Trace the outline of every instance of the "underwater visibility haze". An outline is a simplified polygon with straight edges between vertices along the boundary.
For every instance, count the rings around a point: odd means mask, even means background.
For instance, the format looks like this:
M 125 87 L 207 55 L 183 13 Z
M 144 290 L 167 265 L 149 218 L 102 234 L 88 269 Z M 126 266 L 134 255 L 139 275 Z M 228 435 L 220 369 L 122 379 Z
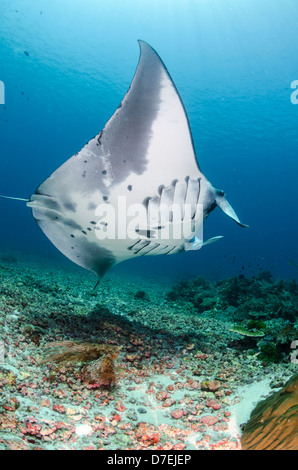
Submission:
M 297 183 L 298 165 L 298 3 L 294 0 L 0 0 L 0 195 L 0 229 L 0 408 L 0 449 L 156 449 L 183 450 L 211 449 L 298 449 L 298 416 L 290 405 L 296 398 L 297 381 L 298 313 Z M 108 231 L 112 220 L 108 205 L 114 208 L 122 195 L 129 205 L 140 204 L 145 211 L 139 224 L 132 229 L 134 239 L 100 237 L 98 232 Z M 178 238 L 158 238 L 169 226 L 179 228 L 188 204 L 192 230 Z M 278 438 L 271 439 L 271 421 L 260 432 L 259 423 L 281 398 L 288 399 L 274 422 Z M 175 212 L 162 213 L 162 203 L 176 202 L 182 211 L 175 220 Z M 103 203 L 109 214 L 98 221 L 97 208 Z M 277 389 L 281 389 L 260 404 L 248 418 L 257 401 Z M 96 290 L 96 278 L 102 278 Z

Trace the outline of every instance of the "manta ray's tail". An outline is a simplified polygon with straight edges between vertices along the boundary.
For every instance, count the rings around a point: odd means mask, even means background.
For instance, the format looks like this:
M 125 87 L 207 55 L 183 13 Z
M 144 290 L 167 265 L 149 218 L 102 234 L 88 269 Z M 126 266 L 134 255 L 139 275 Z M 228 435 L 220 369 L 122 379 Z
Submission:
M 21 201 L 25 202 L 29 202 L 29 199 L 14 197 L 2 195 L 0 195 L 0 198 L 3 198 L 8 199 Z

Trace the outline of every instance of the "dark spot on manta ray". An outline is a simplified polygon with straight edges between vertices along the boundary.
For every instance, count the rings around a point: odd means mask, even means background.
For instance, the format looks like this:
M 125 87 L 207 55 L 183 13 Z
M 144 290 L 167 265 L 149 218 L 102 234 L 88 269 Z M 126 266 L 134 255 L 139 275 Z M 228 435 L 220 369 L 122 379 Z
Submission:
M 106 169 L 105 171 L 104 169 L 102 172 L 103 175 L 106 175 L 107 173 Z
M 88 205 L 87 209 L 91 211 L 95 210 L 97 206 L 96 205 L 96 204 L 92 202 L 91 201 Z M 96 222 L 93 223 L 96 224 Z
M 69 201 L 68 202 L 64 202 L 63 204 L 64 208 L 70 211 L 75 212 L 76 212 L 76 210 L 77 204 Z
M 103 200 L 106 201 L 108 201 L 108 196 L 103 196 Z
M 128 185 L 127 188 L 130 192 L 132 189 L 132 185 Z
M 73 234 L 69 235 L 73 238 L 75 238 L 75 236 Z
M 102 130 L 99 135 L 97 139 L 99 145 L 101 145 L 101 139 L 103 134 L 103 130 Z
M 83 230 L 81 232 L 86 235 L 87 235 L 87 232 Z
M 90 224 L 95 225 L 96 225 L 96 222 L 94 221 L 90 221 Z
M 87 160 L 84 160 L 84 163 L 87 163 Z
M 82 174 L 82 177 L 85 178 L 86 176 L 86 172 L 85 170 Z
M 150 230 L 146 230 L 136 229 L 135 232 L 139 234 L 148 238 L 156 238 L 154 234 L 154 231 Z
M 93 230 L 89 227 L 87 227 L 87 230 L 89 231 Z

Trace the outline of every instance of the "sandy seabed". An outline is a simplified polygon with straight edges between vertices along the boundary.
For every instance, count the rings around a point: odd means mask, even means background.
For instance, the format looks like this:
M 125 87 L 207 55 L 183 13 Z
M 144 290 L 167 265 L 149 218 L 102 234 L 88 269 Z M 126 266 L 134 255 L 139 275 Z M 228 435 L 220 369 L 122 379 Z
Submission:
M 4 254 L 0 259 L 0 450 L 7 450 L 102 450 L 216 450 L 221 449 L 240 450 L 241 427 L 258 401 L 282 385 L 293 373 L 297 367 L 290 360 L 279 363 L 264 363 L 259 360 L 257 350 L 250 352 L 232 345 L 245 340 L 243 336 L 229 330 L 230 322 L 210 311 L 198 314 L 188 304 L 170 301 L 166 295 L 172 287 L 165 283 L 109 272 L 96 289 L 94 276 L 79 269 L 56 264 L 50 261 Z M 82 364 L 74 363 L 37 365 L 48 354 L 46 345 L 52 342 L 67 340 L 103 344 L 122 348 L 115 363 L 116 384 L 111 388 L 97 387 L 84 382 L 81 374 Z

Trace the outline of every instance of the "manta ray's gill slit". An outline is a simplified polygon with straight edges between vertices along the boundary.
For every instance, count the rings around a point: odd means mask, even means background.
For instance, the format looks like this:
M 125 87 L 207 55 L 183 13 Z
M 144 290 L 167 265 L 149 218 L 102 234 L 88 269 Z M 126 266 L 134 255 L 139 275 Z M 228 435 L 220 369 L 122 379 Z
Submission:
M 150 241 L 144 241 L 143 240 L 142 245 L 136 252 L 135 250 L 135 254 L 137 254 L 151 243 Z
M 164 253 L 164 255 L 168 255 L 169 254 L 178 247 L 175 246 L 171 248 L 168 252 Z
M 143 204 L 146 209 L 147 211 L 148 209 L 149 202 L 151 198 L 150 196 L 149 196 L 147 197 L 143 200 Z
M 160 244 L 159 243 L 155 243 L 151 242 L 151 246 L 152 245 L 154 246 L 144 254 L 147 255 L 149 254 L 154 250 L 160 246 Z M 165 248 L 169 247 L 168 246 L 167 244 Z
M 132 251 L 135 246 L 139 243 L 140 243 L 141 240 L 137 240 L 137 242 L 132 245 L 126 248 L 129 250 Z
M 197 197 L 195 203 L 198 204 L 199 202 L 200 193 L 201 189 L 201 179 L 200 177 L 196 179 L 196 180 L 198 184 Z
M 190 178 L 189 176 L 186 176 L 184 180 L 186 184 L 186 189 L 184 195 L 183 204 L 183 208 L 184 208 L 186 203 L 188 190 L 189 186 L 189 182 Z M 185 210 L 183 210 L 183 212 L 181 220 L 184 220 L 185 216 Z
M 163 189 L 164 191 L 165 185 L 164 186 L 163 184 L 158 187 L 158 192 L 159 196 L 161 196 Z

